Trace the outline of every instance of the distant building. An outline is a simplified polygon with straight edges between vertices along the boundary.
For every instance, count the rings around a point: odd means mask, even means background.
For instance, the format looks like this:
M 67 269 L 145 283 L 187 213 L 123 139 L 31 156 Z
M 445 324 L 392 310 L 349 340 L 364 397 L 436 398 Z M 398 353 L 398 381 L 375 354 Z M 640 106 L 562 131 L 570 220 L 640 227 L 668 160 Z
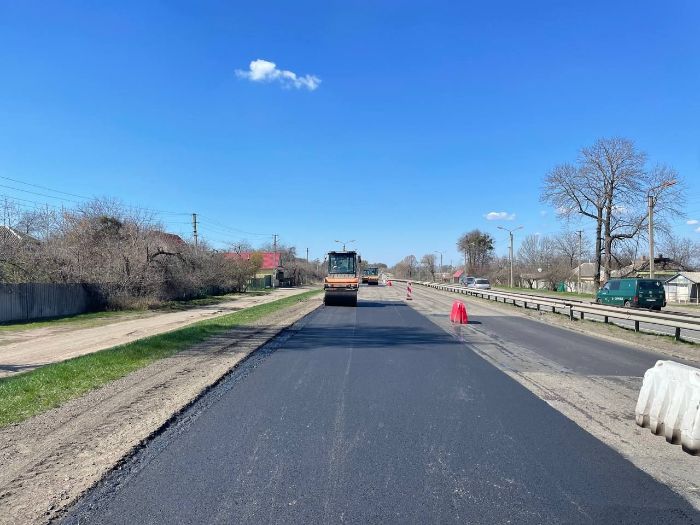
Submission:
M 699 292 L 700 282 L 700 272 L 680 272 L 664 282 L 664 286 L 666 294 L 666 298 L 667 302 L 690 303 L 700 303 L 700 296 Z
M 29 235 L 9 226 L 4 225 L 0 225 L 0 244 L 17 246 L 28 245 L 36 245 L 40 244 L 40 241 L 34 237 Z
M 597 289 L 595 282 L 595 262 L 582 262 L 579 266 L 573 269 L 570 279 L 566 283 L 567 291 L 576 291 L 586 293 L 595 293 Z M 581 289 L 578 291 L 579 276 L 580 272 L 580 283 Z
M 459 283 L 461 278 L 461 277 L 465 275 L 464 270 L 460 269 L 456 271 L 455 271 L 452 276 L 452 282 L 455 283 Z
M 225 254 L 225 258 L 250 260 L 251 256 L 257 253 L 262 256 L 262 266 L 256 273 L 255 278 L 264 280 L 264 287 L 278 287 L 284 278 L 284 269 L 282 265 L 282 254 L 279 252 L 230 252 Z
M 680 263 L 669 258 L 664 257 L 660 254 L 659 256 L 654 258 L 654 270 L 655 278 L 665 280 L 674 276 L 680 272 L 688 271 L 689 269 Z M 631 264 L 620 269 L 611 271 L 611 277 L 620 278 L 630 277 L 649 278 L 649 258 L 645 256 L 636 260 Z

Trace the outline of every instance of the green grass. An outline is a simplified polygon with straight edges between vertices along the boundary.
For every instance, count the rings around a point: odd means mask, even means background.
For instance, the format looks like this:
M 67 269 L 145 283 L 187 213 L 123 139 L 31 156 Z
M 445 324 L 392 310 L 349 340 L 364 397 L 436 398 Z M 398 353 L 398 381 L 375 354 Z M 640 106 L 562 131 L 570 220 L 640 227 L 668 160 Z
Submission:
M 217 296 L 211 296 L 195 299 L 179 301 L 169 301 L 155 307 L 152 309 L 158 311 L 181 311 L 197 307 L 214 305 L 238 299 L 242 297 L 268 295 L 273 290 L 253 290 L 241 293 L 233 293 Z
M 308 292 L 249 308 L 227 315 L 198 322 L 175 331 L 142 339 L 136 341 L 58 363 L 50 364 L 26 373 L 0 379 L 0 427 L 15 423 L 60 405 L 69 400 L 126 375 L 155 361 L 172 355 L 234 327 L 250 323 L 270 314 L 303 301 L 322 291 L 313 290 Z

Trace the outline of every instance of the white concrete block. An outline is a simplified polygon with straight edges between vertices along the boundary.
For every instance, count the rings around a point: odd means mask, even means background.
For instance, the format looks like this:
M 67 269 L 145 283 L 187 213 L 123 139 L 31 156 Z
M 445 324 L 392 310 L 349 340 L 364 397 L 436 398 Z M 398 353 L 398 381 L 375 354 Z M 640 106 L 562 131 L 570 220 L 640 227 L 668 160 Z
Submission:
M 663 435 L 669 443 L 681 444 L 686 451 L 693 453 L 700 453 L 700 369 L 671 361 L 661 360 L 645 373 L 636 408 L 636 421 L 639 426 L 648 427 L 654 434 Z

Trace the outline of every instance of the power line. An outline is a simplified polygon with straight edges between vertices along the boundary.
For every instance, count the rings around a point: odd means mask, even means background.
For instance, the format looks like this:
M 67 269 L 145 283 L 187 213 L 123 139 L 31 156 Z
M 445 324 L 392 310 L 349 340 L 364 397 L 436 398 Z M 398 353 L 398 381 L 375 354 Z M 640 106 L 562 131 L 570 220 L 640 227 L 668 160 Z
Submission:
M 79 198 L 85 200 L 92 200 L 96 197 L 89 197 L 72 193 L 66 192 L 45 186 L 29 183 L 8 177 L 4 176 L 0 176 L 1 179 L 7 180 L 32 187 L 46 190 L 51 192 Z M 83 202 L 52 195 L 48 195 L 44 193 L 35 192 L 28 190 L 0 184 L 0 187 L 22 192 L 59 200 L 80 204 Z M 189 212 L 177 212 L 166 210 L 160 210 L 127 204 L 125 205 L 132 209 L 137 210 L 160 214 L 183 215 L 189 215 Z
M 251 232 L 239 229 L 229 226 L 225 225 L 210 218 L 205 216 L 200 215 L 200 218 L 204 218 L 210 223 L 214 224 L 223 229 L 245 234 L 250 235 L 265 237 L 269 237 L 273 235 L 272 233 L 261 233 Z

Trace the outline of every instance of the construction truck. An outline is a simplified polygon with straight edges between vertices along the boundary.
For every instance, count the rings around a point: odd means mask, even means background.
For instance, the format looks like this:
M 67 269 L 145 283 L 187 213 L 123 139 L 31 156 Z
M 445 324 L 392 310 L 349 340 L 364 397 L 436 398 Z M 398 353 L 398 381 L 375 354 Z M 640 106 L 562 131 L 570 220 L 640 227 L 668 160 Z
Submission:
M 364 269 L 362 273 L 362 283 L 365 283 L 369 285 L 379 285 L 379 268 L 375 267 L 369 267 Z
M 331 306 L 356 306 L 359 285 L 358 272 L 358 263 L 359 259 L 355 251 L 333 251 L 328 253 L 328 274 L 325 278 L 324 283 L 324 304 Z

